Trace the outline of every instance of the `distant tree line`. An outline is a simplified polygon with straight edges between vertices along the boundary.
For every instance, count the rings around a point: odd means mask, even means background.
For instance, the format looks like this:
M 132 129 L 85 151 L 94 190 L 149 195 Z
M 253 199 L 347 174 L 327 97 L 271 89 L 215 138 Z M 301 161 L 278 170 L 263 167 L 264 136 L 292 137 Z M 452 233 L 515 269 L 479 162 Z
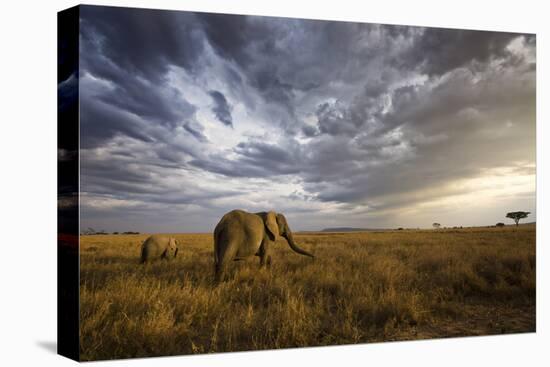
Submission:
M 90 227 L 88 227 L 88 228 L 82 231 L 81 232 L 82 235 L 105 235 L 110 234 L 104 230 L 101 230 L 97 231 L 94 229 Z M 114 235 L 122 234 L 129 235 L 135 235 L 140 234 L 140 232 L 134 231 L 130 231 L 120 232 L 116 231 L 111 233 Z
M 81 234 L 86 235 L 104 235 L 109 234 L 104 230 L 100 230 L 98 231 L 93 228 L 89 227 L 88 228 L 82 231 L 81 230 Z
M 506 214 L 506 218 L 511 218 L 509 219 L 515 220 L 514 221 L 517 227 L 518 226 L 521 219 L 527 218 L 530 213 L 531 212 L 518 211 L 516 212 L 509 212 Z M 435 222 L 431 225 L 434 229 L 438 229 L 442 226 L 441 225 L 440 223 Z M 502 222 L 497 222 L 494 227 L 503 227 L 506 225 Z M 456 227 L 451 227 L 454 229 L 463 228 L 462 226 L 458 227 L 454 226 Z M 402 230 L 404 228 L 398 228 L 398 230 Z M 442 228 L 447 229 L 447 226 Z M 491 227 L 493 226 L 489 226 L 487 227 Z

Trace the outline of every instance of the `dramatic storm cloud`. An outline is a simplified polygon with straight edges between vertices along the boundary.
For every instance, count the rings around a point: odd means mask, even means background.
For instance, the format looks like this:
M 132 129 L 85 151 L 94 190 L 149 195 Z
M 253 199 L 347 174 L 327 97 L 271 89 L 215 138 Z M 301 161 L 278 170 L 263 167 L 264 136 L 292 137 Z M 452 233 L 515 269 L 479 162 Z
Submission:
M 276 210 L 285 213 L 295 231 L 340 226 L 373 227 L 428 227 L 434 220 L 446 226 L 485 225 L 503 221 L 507 211 L 528 210 L 535 221 L 535 100 L 536 44 L 534 35 L 355 23 L 86 6 L 82 6 L 80 20 L 81 226 L 110 231 L 138 230 L 145 232 L 210 232 L 223 213 L 237 207 L 251 211 Z M 72 75 L 58 85 L 62 94 L 64 86 L 76 82 Z
M 230 110 L 231 110 L 230 106 L 229 106 L 225 97 L 223 94 L 217 91 L 210 91 L 209 94 L 212 98 L 215 104 L 213 111 L 220 122 L 228 126 L 232 126 L 232 118 Z

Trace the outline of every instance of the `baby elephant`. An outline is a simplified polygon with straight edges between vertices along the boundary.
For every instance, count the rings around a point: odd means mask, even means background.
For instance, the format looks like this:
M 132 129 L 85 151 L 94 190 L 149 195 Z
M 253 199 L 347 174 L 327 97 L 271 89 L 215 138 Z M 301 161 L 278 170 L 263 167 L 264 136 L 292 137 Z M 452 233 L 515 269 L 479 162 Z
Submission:
M 177 256 L 179 242 L 172 237 L 168 237 L 160 235 L 152 235 L 143 242 L 141 250 L 141 264 L 151 260 L 160 258 L 162 259 L 166 259 Z

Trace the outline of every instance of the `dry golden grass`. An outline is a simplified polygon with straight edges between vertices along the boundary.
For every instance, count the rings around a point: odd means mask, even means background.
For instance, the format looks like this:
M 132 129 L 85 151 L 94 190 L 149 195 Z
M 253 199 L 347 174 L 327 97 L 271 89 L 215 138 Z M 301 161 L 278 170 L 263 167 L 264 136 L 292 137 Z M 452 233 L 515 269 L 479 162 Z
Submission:
M 81 359 L 88 360 L 233 351 L 312 346 L 535 331 L 535 225 L 515 227 L 425 231 L 401 231 L 358 233 L 295 233 L 297 243 L 316 254 L 315 261 L 293 253 L 282 240 L 277 244 L 272 269 L 258 269 L 259 259 L 234 263 L 229 279 L 217 286 L 213 285 L 212 234 L 187 234 L 175 235 L 183 245 L 176 259 L 139 266 L 140 243 L 147 235 L 102 235 L 81 237 L 80 322 Z

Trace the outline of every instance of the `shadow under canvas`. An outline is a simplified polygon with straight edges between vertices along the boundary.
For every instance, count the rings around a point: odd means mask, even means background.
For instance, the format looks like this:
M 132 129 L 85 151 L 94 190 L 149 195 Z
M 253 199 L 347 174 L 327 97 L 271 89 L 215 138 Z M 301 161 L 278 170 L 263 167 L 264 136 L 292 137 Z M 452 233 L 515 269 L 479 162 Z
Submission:
M 37 341 L 36 344 L 47 351 L 52 353 L 57 354 L 57 342 L 55 341 Z

